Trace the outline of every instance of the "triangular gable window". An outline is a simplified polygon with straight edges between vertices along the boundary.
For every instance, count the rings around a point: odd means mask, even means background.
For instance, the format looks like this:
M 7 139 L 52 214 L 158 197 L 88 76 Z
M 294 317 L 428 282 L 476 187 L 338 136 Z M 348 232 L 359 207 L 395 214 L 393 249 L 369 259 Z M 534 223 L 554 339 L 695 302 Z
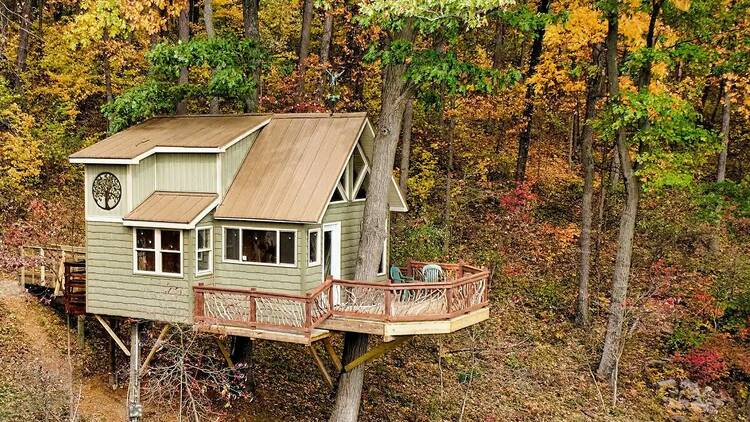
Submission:
M 353 195 L 354 199 L 364 200 L 367 196 L 367 190 L 369 186 L 369 165 L 360 145 L 358 144 L 353 155 L 352 160 L 353 186 Z
M 349 171 L 348 165 L 336 186 L 336 188 L 332 195 L 330 202 L 332 203 L 347 202 L 347 189 L 346 187 L 348 179 Z

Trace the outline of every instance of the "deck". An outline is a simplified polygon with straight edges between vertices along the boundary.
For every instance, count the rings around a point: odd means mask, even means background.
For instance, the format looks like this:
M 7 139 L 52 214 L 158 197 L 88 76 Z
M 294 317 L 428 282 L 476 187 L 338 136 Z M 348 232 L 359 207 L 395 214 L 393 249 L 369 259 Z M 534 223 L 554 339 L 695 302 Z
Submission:
M 426 275 L 423 270 L 427 262 L 411 262 L 401 271 L 415 280 L 401 283 L 328 279 L 319 287 L 303 295 L 297 295 L 265 292 L 252 289 L 236 289 L 208 286 L 201 284 L 194 286 L 195 300 L 194 318 L 197 330 L 307 344 L 324 337 L 330 331 L 346 331 L 373 334 L 388 337 L 421 334 L 440 334 L 451 333 L 489 318 L 489 271 L 465 264 L 438 264 L 443 271 Z

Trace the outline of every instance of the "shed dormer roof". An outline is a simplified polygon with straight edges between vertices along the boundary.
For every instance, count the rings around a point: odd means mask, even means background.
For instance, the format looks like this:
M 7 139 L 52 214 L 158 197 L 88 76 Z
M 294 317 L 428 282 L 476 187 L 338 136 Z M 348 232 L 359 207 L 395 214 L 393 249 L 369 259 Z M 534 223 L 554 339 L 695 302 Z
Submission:
M 70 163 L 134 164 L 149 155 L 159 152 L 182 152 L 215 153 L 221 152 L 269 122 L 271 118 L 271 114 L 241 114 L 239 115 L 195 115 L 160 117 L 153 118 L 115 134 L 71 155 Z

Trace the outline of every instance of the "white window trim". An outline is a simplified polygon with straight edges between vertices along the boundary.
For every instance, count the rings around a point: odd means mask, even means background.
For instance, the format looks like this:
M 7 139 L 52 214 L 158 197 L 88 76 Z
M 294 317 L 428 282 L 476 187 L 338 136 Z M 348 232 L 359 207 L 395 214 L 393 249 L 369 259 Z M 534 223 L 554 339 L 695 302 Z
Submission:
M 338 179 L 336 187 L 334 193 L 337 189 L 343 199 L 338 201 L 331 201 L 330 204 L 336 204 L 347 203 L 349 200 L 349 196 L 348 194 L 349 188 L 350 170 L 348 162 L 347 165 L 342 176 L 346 185 L 341 185 L 341 177 Z
M 200 276 L 208 275 L 213 273 L 214 246 L 213 239 L 213 226 L 203 226 L 201 227 L 196 227 L 195 232 L 195 275 Z M 198 267 L 199 258 L 198 260 L 199 252 L 209 252 L 210 256 L 209 261 L 209 268 L 206 270 L 199 270 Z M 202 230 L 208 230 L 209 244 L 209 248 L 200 249 L 198 245 L 198 233 Z
M 298 268 L 298 230 L 294 229 L 271 228 L 263 227 L 228 226 L 222 226 L 222 237 L 221 241 L 222 245 L 222 262 L 247 265 L 280 267 L 293 268 Z M 277 263 L 268 263 L 245 261 L 242 260 L 242 230 L 275 231 L 277 236 L 276 247 L 276 258 Z M 285 232 L 294 233 L 294 263 L 292 264 L 280 263 L 280 232 Z M 239 241 L 239 260 L 230 259 L 226 258 L 226 231 L 229 229 L 235 229 L 240 230 Z
M 321 265 L 322 261 L 321 244 L 321 239 L 322 233 L 321 228 L 317 228 L 308 230 L 307 249 L 307 253 L 308 267 L 312 267 Z M 317 256 L 315 261 L 310 261 L 310 235 L 313 233 L 317 233 L 316 252 Z
M 363 198 L 359 199 L 356 196 L 363 183 L 365 178 L 370 171 L 369 163 L 359 143 L 358 142 L 356 150 L 359 153 L 364 163 L 364 167 L 360 175 L 358 176 L 356 181 L 353 181 L 353 188 L 351 194 L 352 202 L 359 202 L 366 201 L 367 198 Z M 351 173 L 354 178 L 353 163 L 354 156 L 352 155 L 351 162 L 352 171 Z
M 184 274 L 184 264 L 183 255 L 184 251 L 183 230 L 165 229 L 166 230 L 179 232 L 180 237 L 179 241 L 180 247 L 179 253 L 180 273 L 169 273 L 161 271 L 162 265 L 162 260 L 161 255 L 163 251 L 161 248 L 161 229 L 148 227 L 133 227 L 133 273 L 140 275 L 157 276 L 164 277 L 183 278 Z M 137 251 L 153 251 L 155 254 L 155 265 L 156 271 L 146 271 L 138 269 Z M 154 249 L 141 248 L 137 248 L 137 229 L 154 230 Z M 178 253 L 175 251 L 165 251 L 168 253 Z

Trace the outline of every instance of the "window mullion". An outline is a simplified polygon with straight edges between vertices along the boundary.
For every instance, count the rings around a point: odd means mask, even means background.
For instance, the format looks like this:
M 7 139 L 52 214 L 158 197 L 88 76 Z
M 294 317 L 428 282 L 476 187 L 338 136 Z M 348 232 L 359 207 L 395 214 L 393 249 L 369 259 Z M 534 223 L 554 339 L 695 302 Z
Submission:
M 162 272 L 161 261 L 161 231 L 155 228 L 154 237 L 154 241 L 155 263 L 155 272 L 160 273 Z

